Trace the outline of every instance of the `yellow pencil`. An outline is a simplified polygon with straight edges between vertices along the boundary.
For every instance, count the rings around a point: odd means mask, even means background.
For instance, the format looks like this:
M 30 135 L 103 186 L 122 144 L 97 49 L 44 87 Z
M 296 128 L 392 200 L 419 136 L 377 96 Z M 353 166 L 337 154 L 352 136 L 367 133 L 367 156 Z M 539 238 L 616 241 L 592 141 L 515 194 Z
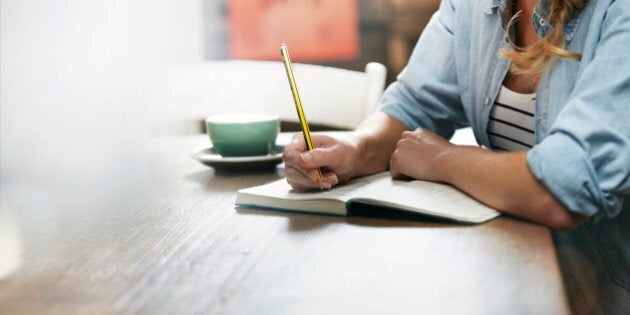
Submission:
M 297 112 L 300 122 L 306 144 L 307 148 L 309 151 L 314 149 L 307 120 L 306 119 L 302 106 L 301 100 L 298 91 L 293 72 L 293 70 L 288 51 L 286 44 L 282 43 L 280 49 L 281 54 L 285 67 L 294 100 Z M 322 174 L 321 169 L 318 168 L 318 178 L 321 184 L 322 178 Z

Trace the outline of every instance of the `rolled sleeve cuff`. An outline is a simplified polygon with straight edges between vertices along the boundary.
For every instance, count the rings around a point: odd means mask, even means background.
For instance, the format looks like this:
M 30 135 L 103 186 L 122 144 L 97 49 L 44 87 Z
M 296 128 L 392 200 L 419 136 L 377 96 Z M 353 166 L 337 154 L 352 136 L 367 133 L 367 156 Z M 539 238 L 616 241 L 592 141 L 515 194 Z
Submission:
M 570 211 L 591 217 L 606 214 L 611 217 L 617 215 L 620 210 L 622 202 L 621 198 L 611 194 L 607 194 L 601 190 L 596 172 L 586 151 L 564 134 L 552 134 L 532 149 L 527 156 L 528 165 L 536 178 L 544 183 L 554 196 L 560 200 Z
M 404 110 L 400 108 L 400 106 L 385 105 L 379 108 L 379 112 L 380 111 L 386 114 L 395 118 L 405 124 L 408 129 L 411 130 L 415 129 L 417 126 L 417 124 L 411 115 L 407 114 Z

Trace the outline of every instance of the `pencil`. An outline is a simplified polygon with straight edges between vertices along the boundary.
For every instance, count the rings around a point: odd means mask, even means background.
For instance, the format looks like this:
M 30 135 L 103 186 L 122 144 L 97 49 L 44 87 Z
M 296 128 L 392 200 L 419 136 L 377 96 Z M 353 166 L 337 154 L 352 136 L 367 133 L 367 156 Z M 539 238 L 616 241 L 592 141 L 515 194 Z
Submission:
M 305 116 L 295 80 L 289 54 L 288 49 L 285 43 L 281 43 L 280 50 L 289 82 L 298 116 L 301 126 L 307 150 L 313 150 L 314 148 L 310 134 L 308 123 Z M 318 179 L 321 184 L 322 181 L 322 173 L 320 168 L 318 168 Z

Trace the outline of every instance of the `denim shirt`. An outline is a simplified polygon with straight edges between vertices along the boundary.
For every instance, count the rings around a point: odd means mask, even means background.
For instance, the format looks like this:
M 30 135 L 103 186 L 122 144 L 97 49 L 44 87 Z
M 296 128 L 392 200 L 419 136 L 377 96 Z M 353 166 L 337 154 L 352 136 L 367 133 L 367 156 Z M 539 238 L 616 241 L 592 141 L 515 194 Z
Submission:
M 567 285 L 572 294 L 598 297 L 583 302 L 597 312 L 623 298 L 626 307 L 630 307 L 630 55 L 630 0 L 589 0 L 584 8 L 574 13 L 565 27 L 566 49 L 581 54 L 581 61 L 558 59 L 545 70 L 538 85 L 535 112 L 535 129 L 536 145 L 528 152 L 527 161 L 531 170 L 569 210 L 591 217 L 590 221 L 570 233 L 553 233 L 565 279 L 576 278 Z M 506 13 L 510 0 L 443 0 L 438 11 L 424 30 L 406 68 L 386 90 L 381 100 L 379 110 L 398 119 L 411 129 L 421 126 L 449 139 L 457 127 L 471 126 L 480 145 L 489 147 L 487 131 L 490 111 L 509 68 L 509 61 L 497 54 L 500 49 L 510 49 L 504 28 L 509 18 Z M 541 0 L 535 7 L 532 22 L 539 37 L 545 36 L 553 27 L 548 20 L 548 0 Z M 580 278 L 585 272 L 585 267 L 597 275 L 585 280 Z

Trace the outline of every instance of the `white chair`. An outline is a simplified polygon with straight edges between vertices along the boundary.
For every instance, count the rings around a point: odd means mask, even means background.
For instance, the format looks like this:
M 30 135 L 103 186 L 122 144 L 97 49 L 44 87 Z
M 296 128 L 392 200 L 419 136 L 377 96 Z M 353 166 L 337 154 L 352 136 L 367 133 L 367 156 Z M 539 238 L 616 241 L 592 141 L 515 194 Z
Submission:
M 169 68 L 159 76 L 160 80 L 159 96 L 156 101 L 161 104 L 162 114 L 157 122 L 157 131 L 161 133 L 186 133 L 203 132 L 201 123 L 206 116 L 221 113 L 255 112 L 278 115 L 283 122 L 298 122 L 297 114 L 283 63 L 274 61 L 257 61 L 227 60 L 225 61 L 211 61 Z M 294 73 L 308 123 L 343 129 L 353 129 L 366 117 L 374 111 L 385 86 L 386 68 L 382 64 L 373 62 L 367 64 L 364 72 L 307 64 L 293 63 Z

